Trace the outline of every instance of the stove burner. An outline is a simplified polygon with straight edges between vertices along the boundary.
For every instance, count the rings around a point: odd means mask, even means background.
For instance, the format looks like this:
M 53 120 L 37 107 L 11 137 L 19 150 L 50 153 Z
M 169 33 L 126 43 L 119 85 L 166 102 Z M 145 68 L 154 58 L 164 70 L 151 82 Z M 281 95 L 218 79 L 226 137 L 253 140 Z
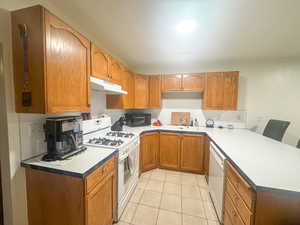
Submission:
M 132 133 L 120 132 L 114 131 L 110 131 L 112 132 L 109 132 L 105 135 L 108 136 L 115 137 L 126 138 L 130 138 L 134 137 L 134 134 Z
M 93 138 L 88 141 L 88 143 L 93 144 L 108 146 L 114 146 L 116 147 L 122 145 L 124 142 L 123 141 L 119 139 L 113 140 L 105 138 Z

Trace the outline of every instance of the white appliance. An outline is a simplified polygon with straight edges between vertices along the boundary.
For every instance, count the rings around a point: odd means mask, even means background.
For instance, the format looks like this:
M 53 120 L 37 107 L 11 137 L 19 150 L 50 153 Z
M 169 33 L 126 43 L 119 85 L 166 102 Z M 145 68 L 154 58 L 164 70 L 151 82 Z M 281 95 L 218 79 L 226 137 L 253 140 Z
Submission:
M 83 121 L 83 130 L 84 134 L 83 139 L 84 144 L 89 146 L 98 147 L 104 150 L 107 149 L 114 149 L 118 150 L 118 185 L 117 189 L 118 195 L 118 202 L 117 219 L 119 219 L 127 204 L 138 182 L 139 160 L 139 136 L 133 133 L 127 132 L 121 132 L 111 131 L 111 117 L 107 117 L 103 118 L 95 119 Z
M 91 87 L 92 89 L 98 91 L 104 92 L 107 94 L 111 94 L 109 95 L 116 94 L 128 94 L 128 92 L 123 90 L 121 86 L 104 80 L 102 80 L 93 76 L 90 77 Z
M 210 151 L 209 172 L 209 181 L 208 183 L 210 195 L 217 213 L 218 218 L 221 223 L 223 222 L 223 207 L 224 185 L 224 162 L 226 158 L 220 151 L 217 146 L 215 146 L 211 141 L 210 147 Z

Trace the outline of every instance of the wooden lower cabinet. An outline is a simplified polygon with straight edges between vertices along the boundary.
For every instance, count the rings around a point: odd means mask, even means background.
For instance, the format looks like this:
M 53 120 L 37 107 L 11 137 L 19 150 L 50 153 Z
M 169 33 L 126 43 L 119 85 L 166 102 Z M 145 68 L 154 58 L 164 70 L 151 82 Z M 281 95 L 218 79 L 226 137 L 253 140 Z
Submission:
M 180 169 L 187 171 L 189 171 L 199 173 L 203 173 L 203 169 L 204 143 L 204 135 L 190 134 L 182 134 L 181 146 L 180 165 Z
M 28 224 L 31 225 L 111 225 L 116 215 L 116 158 L 114 156 L 95 170 L 85 178 L 80 178 L 54 173 L 28 168 L 26 168 L 27 205 L 28 209 Z
M 161 168 L 172 169 L 179 169 L 180 167 L 180 159 L 181 139 L 181 135 L 177 133 L 173 133 L 161 132 L 160 135 L 160 142 L 159 165 Z
M 184 171 L 198 173 L 203 174 L 204 147 L 205 135 L 188 134 L 167 132 L 152 132 L 141 135 L 140 152 L 140 171 L 143 172 L 159 167 L 160 168 Z
M 111 225 L 113 222 L 113 211 L 114 207 L 113 202 L 114 197 L 113 196 L 114 177 L 110 176 L 104 180 L 100 183 L 91 191 L 86 198 L 86 210 L 87 218 L 86 216 L 87 221 L 86 225 Z
M 203 167 L 205 178 L 208 184 L 209 167 L 210 153 L 210 141 L 208 136 L 206 135 L 205 134 L 204 143 L 204 158 Z
M 143 172 L 156 168 L 157 168 L 158 162 L 159 142 L 159 132 L 150 132 L 152 133 L 148 133 L 141 135 L 140 148 L 140 171 Z
M 226 161 L 225 172 L 224 219 L 224 225 L 295 225 L 299 225 L 300 217 L 300 193 L 281 190 L 271 189 L 256 187 L 255 191 L 250 184 L 229 161 Z

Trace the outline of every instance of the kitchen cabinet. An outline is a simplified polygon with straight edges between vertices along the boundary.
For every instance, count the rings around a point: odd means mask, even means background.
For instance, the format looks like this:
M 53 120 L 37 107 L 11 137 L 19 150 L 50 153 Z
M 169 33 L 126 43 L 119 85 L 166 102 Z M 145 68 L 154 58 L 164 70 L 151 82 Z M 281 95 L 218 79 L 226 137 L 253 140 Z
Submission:
M 161 108 L 161 76 L 159 75 L 151 75 L 153 76 L 149 76 L 149 104 L 148 108 Z
M 177 133 L 160 132 L 160 140 L 159 161 L 159 166 L 162 168 L 170 169 L 174 169 L 178 170 L 180 167 L 180 159 L 181 139 L 181 135 Z
M 26 176 L 27 198 L 28 217 L 29 225 L 67 225 L 111 225 L 116 218 L 116 158 L 113 156 L 104 163 L 85 178 L 74 177 L 61 174 L 28 168 L 25 169 Z
M 224 209 L 224 225 L 263 225 L 267 224 L 278 225 L 283 225 L 282 220 L 286 224 L 291 224 L 295 225 L 299 223 L 300 218 L 299 209 L 300 202 L 299 193 L 288 191 L 264 188 L 258 186 L 254 189 L 249 180 L 245 178 L 243 174 L 229 161 L 225 161 L 225 190 Z
M 171 169 L 190 172 L 198 173 L 202 174 L 204 170 L 203 168 L 204 152 L 204 148 L 205 136 L 197 134 L 188 134 L 168 132 L 152 132 L 141 135 L 140 154 L 140 167 L 142 172 L 159 167 L 160 168 Z
M 224 96 L 223 103 L 223 110 L 237 110 L 238 91 L 239 77 L 239 73 L 235 71 L 233 72 L 225 72 L 223 73 L 224 81 L 224 93 L 223 98 Z
M 251 186 L 239 173 L 228 161 L 226 161 L 225 184 L 224 210 L 227 214 L 226 217 L 228 217 L 223 225 L 235 224 L 248 225 L 252 225 L 254 222 L 254 214 L 255 206 L 256 194 L 254 190 Z
M 97 78 L 109 81 L 110 79 L 109 68 L 110 62 L 110 58 L 108 54 L 107 54 L 96 45 L 93 43 L 91 43 L 91 75 L 97 77 Z
M 13 52 L 14 74 L 16 110 L 19 113 L 55 113 L 78 112 L 89 112 L 90 110 L 90 41 L 40 5 L 12 12 L 12 34 Z
M 158 164 L 159 141 L 159 133 L 157 132 L 150 132 L 152 133 L 148 133 L 141 135 L 140 152 L 140 171 L 143 172 L 156 168 L 157 168 Z
M 110 58 L 110 63 L 111 61 L 110 68 L 110 81 L 114 83 L 119 84 L 121 83 L 121 77 L 124 70 L 124 68 L 118 61 L 111 57 Z
M 204 89 L 205 73 L 201 73 L 199 74 L 183 74 L 182 77 L 182 90 L 185 91 L 198 91 L 202 92 Z
M 139 109 L 141 109 L 148 108 L 149 100 L 149 76 L 141 75 L 137 75 L 136 73 L 135 77 L 134 82 L 135 80 L 134 87 L 134 108 Z
M 204 143 L 204 135 L 188 134 L 182 134 L 181 146 L 180 165 L 180 169 L 185 171 L 189 171 L 199 173 L 203 173 L 203 169 Z
M 134 74 L 127 70 L 123 71 L 121 79 L 121 85 L 123 90 L 127 91 L 127 94 L 121 95 L 106 95 L 106 107 L 109 109 L 130 109 L 134 108 L 134 93 L 135 95 L 134 86 Z
M 198 91 L 202 92 L 204 89 L 204 82 L 205 74 L 203 73 L 197 73 L 193 74 L 185 74 L 167 75 L 163 75 L 162 78 L 162 90 L 166 92 L 171 91 Z
M 208 184 L 209 167 L 210 153 L 210 141 L 207 135 L 205 135 L 204 142 L 204 163 L 203 161 L 204 172 L 205 178 Z
M 111 56 L 107 54 L 100 48 L 95 44 L 91 42 L 91 75 L 103 80 L 118 84 L 122 84 L 121 83 L 122 74 L 125 69 L 120 63 Z
M 223 98 L 224 90 L 223 88 L 224 84 L 223 73 L 219 72 L 210 72 L 212 73 L 207 73 L 205 81 L 205 89 L 203 103 L 203 109 L 212 110 L 222 110 L 223 108 Z
M 206 74 L 205 79 L 205 89 L 203 103 L 203 109 L 210 110 L 237 110 L 237 104 L 239 73 L 235 71 L 232 72 L 211 72 Z
M 181 74 L 177 74 L 175 75 L 163 75 L 162 78 L 162 90 L 165 91 L 180 91 L 182 88 L 182 76 Z
M 86 225 L 111 225 L 113 222 L 113 208 L 114 210 L 113 201 L 114 197 L 113 194 L 114 176 L 110 176 L 106 178 L 100 183 L 91 191 L 86 198 L 87 214 L 87 218 L 86 216 L 87 221 Z

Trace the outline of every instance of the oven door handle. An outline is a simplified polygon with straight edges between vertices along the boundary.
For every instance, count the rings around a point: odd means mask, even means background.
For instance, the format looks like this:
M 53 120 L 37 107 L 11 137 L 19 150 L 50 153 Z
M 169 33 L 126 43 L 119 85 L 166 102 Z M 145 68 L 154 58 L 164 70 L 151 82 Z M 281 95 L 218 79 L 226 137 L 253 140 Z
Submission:
M 123 154 L 119 156 L 119 160 L 120 162 L 125 160 L 129 155 L 130 154 L 127 153 Z
M 139 143 L 135 143 L 133 144 L 127 148 L 131 148 L 131 150 L 126 152 L 127 153 L 125 153 L 121 155 L 119 155 L 119 161 L 123 161 L 124 160 L 134 151 L 139 151 L 138 147 L 139 145 Z

